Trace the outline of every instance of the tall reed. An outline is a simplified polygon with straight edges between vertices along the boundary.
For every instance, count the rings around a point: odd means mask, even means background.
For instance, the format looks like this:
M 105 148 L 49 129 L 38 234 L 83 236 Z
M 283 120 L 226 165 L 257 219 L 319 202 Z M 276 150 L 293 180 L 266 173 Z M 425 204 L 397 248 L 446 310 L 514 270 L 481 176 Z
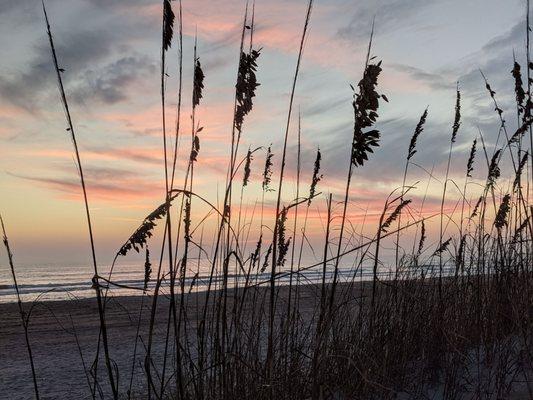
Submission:
M 107 337 L 107 332 L 104 311 L 104 305 L 102 301 L 101 291 L 98 280 L 99 278 L 94 241 L 93 231 L 85 181 L 79 150 L 68 103 L 63 83 L 62 74 L 64 69 L 59 67 L 59 64 L 44 1 L 43 0 L 42 5 L 51 52 L 56 74 L 62 104 L 64 109 L 67 125 L 67 130 L 70 134 L 74 149 L 75 157 L 81 184 L 83 196 L 90 243 L 91 252 L 94 275 L 93 282 L 96 294 L 99 313 L 100 326 L 103 342 L 105 361 L 112 393 L 114 398 L 118 399 L 118 394 L 112 368 Z
M 7 254 L 9 265 L 17 300 L 18 308 L 24 333 L 24 337 L 30 363 L 33 382 L 33 387 L 36 400 L 40 399 L 34 360 L 31 345 L 29 338 L 29 318 L 24 310 L 15 271 L 13 257 L 7 235 L 2 216 L 0 214 L 0 222 L 2 229 L 3 241 Z

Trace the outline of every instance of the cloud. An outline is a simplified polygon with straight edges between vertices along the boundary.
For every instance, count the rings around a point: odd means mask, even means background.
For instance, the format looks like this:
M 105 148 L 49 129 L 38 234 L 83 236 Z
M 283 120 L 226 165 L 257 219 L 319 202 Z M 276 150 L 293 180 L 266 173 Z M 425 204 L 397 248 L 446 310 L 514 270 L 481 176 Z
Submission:
M 160 148 L 113 147 L 109 148 L 93 147 L 85 147 L 81 149 L 83 159 L 93 162 L 112 161 L 132 161 L 147 164 L 151 166 L 156 165 L 160 166 L 162 163 L 162 152 Z M 72 151 L 59 149 L 48 148 L 39 150 L 29 150 L 25 149 L 22 154 L 23 157 L 37 157 L 61 159 L 67 160 L 72 160 Z
M 91 5 L 107 9 L 112 8 L 119 6 L 123 6 L 127 5 L 129 7 L 146 4 L 147 2 L 144 0 L 83 0 L 86 2 L 90 3 Z M 152 0 L 152 3 L 156 3 L 156 0 Z
M 29 13 L 36 13 L 36 2 L 32 0 L 3 0 L 0 4 L 0 16 L 7 14 L 11 14 L 16 13 L 22 15 Z
M 511 49 L 518 44 L 517 42 L 525 40 L 525 26 L 524 22 L 519 22 L 512 27 L 509 31 L 496 37 L 492 39 L 486 44 L 482 47 L 481 51 L 487 53 L 492 53 L 496 51 L 507 50 Z
M 111 5 L 106 2 L 91 1 L 89 7 L 86 1 L 77 0 L 69 4 L 69 10 L 76 10 L 75 17 L 68 14 L 65 8 L 58 9 L 53 1 L 47 6 L 60 68 L 65 69 L 63 76 L 69 98 L 74 102 L 85 100 L 92 100 L 106 104 L 112 104 L 126 99 L 127 85 L 133 88 L 133 83 L 140 80 L 149 73 L 153 73 L 158 61 L 156 53 L 153 59 L 146 54 L 146 49 L 141 45 L 151 38 L 159 38 L 157 24 L 150 25 L 149 17 L 133 12 L 141 6 L 141 1 L 136 3 L 115 1 Z M 5 70 L 0 77 L 0 98 L 4 101 L 32 113 L 45 110 L 51 96 L 57 96 L 56 81 L 48 39 L 44 33 L 44 20 L 38 2 L 32 2 L 32 7 L 23 3 L 13 2 L 8 9 L 13 16 L 10 21 L 15 20 L 21 15 L 27 13 L 26 7 L 36 14 L 36 18 L 27 24 L 32 28 L 39 28 L 35 33 L 35 40 L 28 41 L 34 34 L 32 30 L 26 35 L 16 40 L 25 40 L 20 44 L 30 48 L 29 57 L 25 57 L 24 64 L 4 65 Z M 128 14 L 114 7 L 126 7 Z
M 379 120 L 376 126 L 381 132 L 380 146 L 375 149 L 364 166 L 357 168 L 354 172 L 354 180 L 358 185 L 377 188 L 381 191 L 380 196 L 375 195 L 381 199 L 392 189 L 401 186 L 409 142 L 420 116 L 417 117 L 405 116 L 406 117 Z M 430 106 L 427 122 L 423 132 L 419 137 L 417 145 L 417 152 L 411 161 L 407 182 L 412 183 L 420 180 L 419 186 L 423 188 L 429 177 L 428 172 L 434 167 L 434 176 L 433 181 L 440 184 L 446 167 L 451 134 L 452 120 L 442 122 L 434 115 Z M 320 143 L 323 161 L 324 185 L 330 185 L 338 190 L 342 188 L 348 169 L 352 127 L 347 123 L 345 127 L 329 131 L 333 132 Z M 478 132 L 469 129 L 467 124 L 459 129 L 457 142 L 454 146 L 450 176 L 464 178 L 466 163 L 470 149 L 471 143 Z M 484 173 L 483 167 L 485 162 L 479 164 L 477 160 L 475 170 L 482 178 Z M 361 191 L 354 189 L 354 196 L 361 196 Z M 453 103 L 452 97 L 449 104 Z M 420 114 L 424 111 L 421 107 Z M 482 153 L 477 153 L 480 158 Z M 359 200 L 364 200 L 364 196 Z
M 27 66 L 19 72 L 4 75 L 0 77 L 0 95 L 2 99 L 28 111 L 35 111 L 37 107 L 42 106 L 42 102 L 47 96 L 55 81 L 55 77 L 49 45 L 43 38 L 33 49 L 33 58 L 29 61 Z M 76 31 L 57 41 L 56 45 L 60 66 L 66 70 L 64 75 L 66 83 L 74 75 L 83 75 L 89 65 L 94 65 L 111 53 L 114 33 L 106 30 L 92 30 L 90 31 Z
M 129 171 L 124 169 L 97 167 L 85 167 L 84 173 L 88 195 L 91 200 L 97 201 L 119 203 L 142 200 L 153 197 L 154 198 L 160 197 L 161 192 L 164 191 L 164 185 L 160 182 L 151 180 L 144 178 L 134 171 Z M 47 189 L 57 191 L 62 193 L 64 197 L 70 200 L 80 200 L 81 190 L 80 181 L 76 176 L 66 177 L 52 177 L 25 175 L 7 172 L 14 177 L 34 182 Z
M 431 88 L 435 90 L 449 90 L 454 88 L 453 79 L 450 80 L 449 78 L 441 74 L 428 72 L 416 67 L 407 65 L 393 63 L 387 66 L 399 72 L 406 74 L 410 77 L 416 81 L 423 83 Z
M 379 34 L 388 33 L 402 27 L 408 26 L 409 22 L 422 15 L 424 10 L 437 3 L 426 0 L 379 0 L 370 2 L 359 2 L 349 23 L 345 26 L 340 28 L 337 33 L 338 37 L 345 40 L 364 39 L 368 40 L 370 32 L 372 21 L 375 17 L 379 27 Z
M 89 151 L 97 156 L 118 160 L 128 160 L 155 165 L 161 165 L 162 161 L 162 153 L 160 148 L 156 148 L 150 149 L 146 148 L 138 149 L 129 147 L 131 148 L 117 148 L 109 149 L 93 148 Z
M 304 108 L 304 112 L 306 117 L 319 117 L 324 114 L 330 113 L 330 112 L 338 110 L 341 106 L 345 105 L 347 102 L 345 98 L 339 97 L 341 98 L 332 98 L 324 100 L 321 100 L 315 103 L 308 107 Z
M 104 66 L 98 69 L 90 69 L 85 72 L 83 78 L 79 81 L 71 92 L 71 98 L 78 103 L 84 103 L 91 99 L 107 104 L 114 104 L 128 99 L 128 92 L 132 91 L 138 87 L 136 83 L 145 77 L 155 73 L 157 69 L 156 64 L 152 61 L 145 57 L 135 56 L 123 57 Z

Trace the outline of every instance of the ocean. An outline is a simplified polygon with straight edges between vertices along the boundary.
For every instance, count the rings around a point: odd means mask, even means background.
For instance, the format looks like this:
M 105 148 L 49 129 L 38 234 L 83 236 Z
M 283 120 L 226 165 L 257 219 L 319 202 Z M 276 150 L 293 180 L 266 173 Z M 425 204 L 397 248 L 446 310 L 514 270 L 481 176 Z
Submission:
M 35 264 L 31 265 L 16 266 L 17 279 L 22 301 L 45 300 L 49 301 L 93 297 L 95 293 L 91 281 L 93 274 L 92 266 L 88 265 Z M 144 283 L 144 266 L 136 264 L 122 264 L 115 266 L 111 280 L 116 284 L 128 286 L 128 288 L 110 285 L 110 294 L 117 296 L 129 296 L 141 294 Z M 196 261 L 192 262 L 187 274 L 184 287 L 186 291 L 201 291 L 206 289 L 209 283 L 210 271 L 209 262 L 205 260 L 199 266 Z M 0 303 L 16 302 L 16 297 L 11 272 L 8 266 L 2 265 L 0 269 Z M 371 280 L 373 275 L 373 265 L 369 263 L 356 271 L 352 268 L 339 268 L 338 278 L 340 282 L 351 280 L 355 276 L 355 280 Z M 321 283 L 323 271 L 322 264 L 292 275 L 292 283 L 311 284 Z M 228 281 L 228 286 L 243 285 L 247 278 L 246 272 L 233 270 L 229 272 Z M 270 267 L 264 272 L 254 271 L 248 276 L 249 281 L 255 284 L 266 284 L 270 278 Z M 281 285 L 286 285 L 291 281 L 288 267 L 278 272 L 277 282 Z M 394 274 L 393 268 L 380 266 L 378 276 L 383 279 L 391 278 Z M 163 263 L 163 277 L 162 289 L 163 293 L 168 292 L 168 264 Z M 212 277 L 212 288 L 218 288 L 222 283 L 222 276 L 218 273 Z M 153 288 L 157 274 L 157 265 L 153 265 L 151 279 L 148 285 L 149 290 Z M 99 266 L 99 274 L 103 277 L 108 278 L 110 266 Z M 330 281 L 333 276 L 333 265 L 327 264 L 326 280 Z M 444 272 L 448 276 L 453 270 L 452 266 L 447 266 Z M 434 270 L 434 266 L 425 266 L 425 270 Z M 107 284 L 102 280 L 100 284 Z

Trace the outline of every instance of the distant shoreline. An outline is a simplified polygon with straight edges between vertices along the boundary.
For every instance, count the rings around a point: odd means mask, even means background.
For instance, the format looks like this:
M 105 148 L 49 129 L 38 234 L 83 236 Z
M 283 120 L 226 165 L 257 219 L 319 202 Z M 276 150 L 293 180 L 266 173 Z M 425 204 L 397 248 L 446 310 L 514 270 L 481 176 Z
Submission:
M 61 301 L 69 301 L 73 296 L 81 299 L 94 299 L 95 295 L 88 277 L 87 279 L 74 282 L 52 282 L 33 284 L 19 282 L 19 289 L 23 299 L 23 303 L 29 303 L 42 294 L 48 292 L 44 297 L 46 301 L 56 302 Z M 320 284 L 322 277 L 322 269 L 317 267 L 301 272 L 300 285 L 315 284 Z M 9 283 L 0 285 L 0 304 L 16 303 L 16 299 L 13 285 Z M 111 291 L 116 293 L 116 298 L 141 297 L 141 290 L 129 290 L 111 286 Z M 364 266 L 362 276 L 360 271 L 355 272 L 356 282 L 367 282 L 372 280 L 372 266 Z M 208 275 L 204 274 L 195 280 L 195 293 L 200 293 L 206 290 Z M 256 279 L 264 286 L 269 285 L 270 275 L 269 271 L 261 274 L 255 273 L 250 276 L 251 280 Z M 143 282 L 139 279 L 123 279 L 114 279 L 117 283 L 141 288 Z M 346 278 L 351 279 L 354 275 L 354 270 L 350 268 L 340 268 L 338 280 L 342 283 Z M 281 287 L 289 284 L 289 278 L 288 271 L 282 271 L 276 279 L 277 285 Z M 394 271 L 382 270 L 377 273 L 381 281 L 388 281 L 393 279 Z M 229 274 L 230 287 L 236 277 L 240 280 L 240 286 L 244 283 L 245 275 Z M 447 265 L 443 271 L 446 276 L 454 275 L 454 267 Z M 194 278 L 191 276 L 186 279 L 186 292 L 188 292 L 190 285 Z M 328 268 L 326 280 L 330 282 L 334 271 Z M 213 283 L 220 282 L 222 278 L 218 276 L 213 278 Z M 150 281 L 148 289 L 154 289 L 155 283 Z M 294 285 L 298 276 L 294 272 L 292 281 Z M 419 279 L 412 277 L 408 279 Z

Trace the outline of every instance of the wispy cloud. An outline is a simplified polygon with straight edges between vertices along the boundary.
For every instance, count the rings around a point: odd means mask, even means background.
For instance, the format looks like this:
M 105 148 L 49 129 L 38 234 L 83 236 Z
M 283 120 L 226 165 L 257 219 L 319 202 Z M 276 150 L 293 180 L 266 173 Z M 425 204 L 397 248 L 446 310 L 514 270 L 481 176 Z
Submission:
M 100 202 L 122 203 L 141 200 L 149 198 L 159 198 L 164 186 L 161 182 L 155 182 L 151 179 L 144 179 L 134 172 L 121 169 L 103 168 L 85 168 L 84 172 L 89 195 L 93 201 Z M 62 193 L 62 197 L 67 199 L 81 201 L 81 192 L 79 179 L 75 176 L 65 177 L 54 177 L 23 175 L 16 173 L 7 173 L 11 176 L 35 183 L 41 187 L 50 190 L 57 191 Z
M 359 2 L 355 7 L 350 22 L 345 26 L 338 29 L 338 35 L 341 39 L 352 41 L 355 39 L 368 39 L 370 32 L 371 21 L 375 18 L 378 25 L 379 33 L 390 33 L 400 28 L 404 28 L 416 20 L 422 19 L 426 9 L 438 3 L 437 1 L 419 0 L 379 0 L 371 2 Z

